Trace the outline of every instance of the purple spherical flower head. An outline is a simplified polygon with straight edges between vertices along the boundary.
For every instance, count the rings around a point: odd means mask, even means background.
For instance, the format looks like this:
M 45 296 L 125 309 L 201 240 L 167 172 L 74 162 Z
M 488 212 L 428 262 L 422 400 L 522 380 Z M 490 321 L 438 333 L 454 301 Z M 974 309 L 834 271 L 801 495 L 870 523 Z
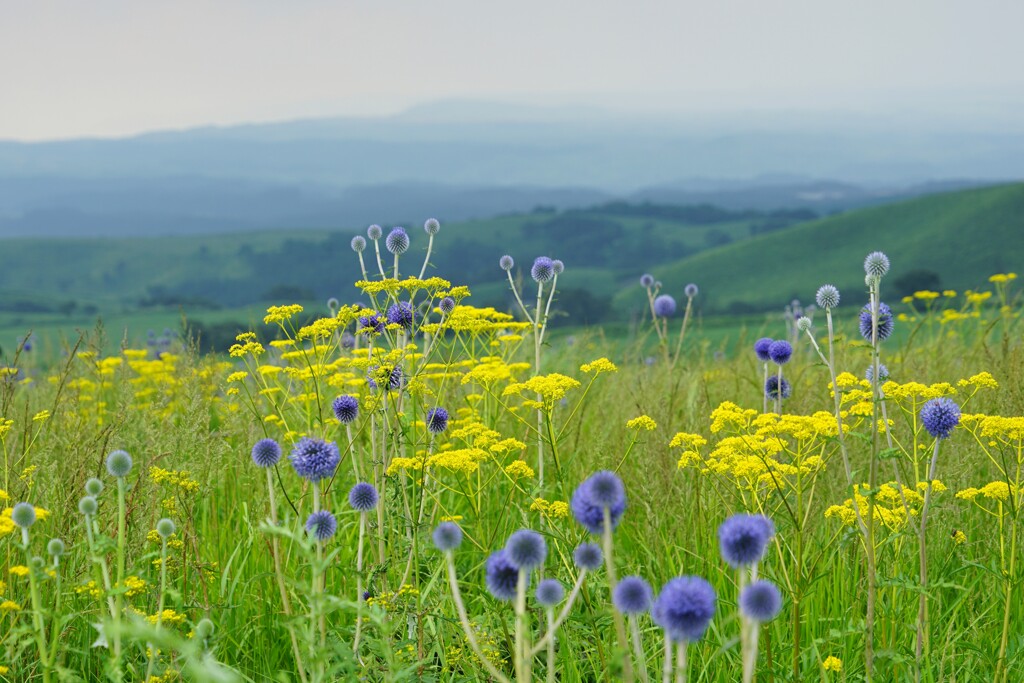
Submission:
M 833 309 L 837 307 L 840 301 L 840 294 L 838 289 L 834 286 L 830 284 L 820 286 L 816 293 L 815 300 L 818 307 L 824 309 Z
M 436 235 L 439 231 L 441 226 L 438 220 L 434 218 L 428 218 L 424 223 L 424 230 L 427 234 L 431 236 Z
M 376 224 L 373 224 L 367 228 L 367 236 L 372 240 L 378 240 L 382 235 L 382 227 Z
M 888 258 L 883 252 L 878 251 L 868 254 L 865 259 L 864 266 L 866 275 L 873 277 L 880 278 L 884 276 L 888 271 L 890 267 L 890 263 Z
M 350 245 L 353 251 L 357 253 L 360 253 L 364 251 L 366 247 L 366 239 L 359 235 L 357 235 L 352 238 Z
M 748 566 L 760 560 L 764 555 L 769 541 L 775 532 L 774 525 L 768 518 L 762 515 L 735 514 L 725 520 L 718 529 L 721 553 L 726 562 L 734 568 Z
M 693 283 L 690 283 L 685 286 L 684 290 L 684 294 L 690 299 L 696 297 L 699 292 L 699 289 L 697 285 Z
M 440 302 L 438 306 L 442 313 L 446 315 L 450 315 L 453 311 L 456 305 L 455 300 L 451 297 L 443 297 Z
M 401 255 L 409 248 L 410 244 L 409 237 L 403 227 L 395 227 L 389 233 L 385 241 L 385 245 L 388 251 L 396 255 Z
M 428 413 L 426 423 L 428 431 L 434 434 L 439 434 L 447 430 L 449 419 L 449 415 L 447 410 L 441 407 L 431 409 Z
M 509 271 L 514 267 L 514 258 L 507 254 L 502 256 L 499 260 L 499 265 L 502 270 Z
M 608 507 L 613 530 L 618 526 L 626 507 L 626 497 L 620 479 L 617 486 L 612 478 L 605 475 L 610 474 L 617 480 L 617 476 L 609 472 L 599 472 L 579 485 L 571 497 L 570 506 L 577 521 L 591 533 L 598 534 L 604 531 L 604 508 Z M 597 482 L 597 491 L 594 490 L 595 477 Z
M 554 259 L 552 262 L 552 266 L 554 275 L 559 275 L 564 272 L 565 267 L 564 262 L 558 259 Z
M 623 578 L 617 583 L 612 592 L 612 601 L 617 610 L 625 614 L 637 614 L 649 611 L 653 598 L 653 591 L 648 582 L 637 576 L 628 576 Z
M 273 466 L 279 461 L 282 453 L 280 446 L 274 439 L 268 438 L 264 438 L 256 443 L 252 448 L 251 455 L 253 462 L 258 466 L 262 468 L 267 468 Z
M 370 332 L 378 334 L 381 334 L 384 330 L 385 323 L 381 316 L 375 313 L 368 316 L 361 316 L 358 320 L 360 330 L 364 330 L 369 333 Z
M 654 277 L 650 274 L 646 273 L 641 276 L 640 281 L 641 286 L 645 288 L 649 288 L 653 286 L 655 282 Z
M 336 443 L 308 437 L 304 437 L 295 445 L 289 459 L 296 472 L 299 476 L 312 482 L 316 482 L 332 476 L 340 460 L 340 454 Z
M 889 337 L 892 333 L 894 328 L 894 319 L 890 307 L 883 302 L 879 302 L 879 309 L 877 329 L 878 340 L 883 341 Z M 871 306 L 867 305 L 861 310 L 859 326 L 862 335 L 866 340 L 870 342 L 872 338 L 872 321 Z
M 573 557 L 574 562 L 578 568 L 589 571 L 593 571 L 599 568 L 603 562 L 603 552 L 598 545 L 591 543 L 582 543 L 574 550 Z
M 506 550 L 502 549 L 491 554 L 486 561 L 485 574 L 487 590 L 496 598 L 500 600 L 511 600 L 516 597 L 519 568 L 509 560 Z
M 770 360 L 778 365 L 782 365 L 788 362 L 792 356 L 793 350 L 791 345 L 788 341 L 782 340 L 776 340 L 769 346 L 768 353 Z
M 345 424 L 350 424 L 357 418 L 359 407 L 358 401 L 355 396 L 347 395 L 337 396 L 332 403 L 333 412 L 340 423 Z
M 537 283 L 544 283 L 550 281 L 554 275 L 554 265 L 552 259 L 544 256 L 541 256 L 536 258 L 531 269 L 531 276 Z
M 770 621 L 778 615 L 782 606 L 782 597 L 774 583 L 766 580 L 758 580 L 744 587 L 739 596 L 739 606 L 742 613 L 749 618 L 757 622 L 762 623 Z
M 378 384 L 374 376 L 379 372 L 383 374 L 386 372 L 387 384 L 387 390 L 392 391 L 401 388 L 403 381 L 403 375 L 400 367 L 396 366 L 391 368 L 385 368 L 382 370 L 378 367 L 372 368 L 367 376 L 367 382 L 371 389 L 378 389 Z
M 938 439 L 945 439 L 949 437 L 953 430 L 960 423 L 961 413 L 960 408 L 956 402 L 949 398 L 943 397 L 930 400 L 924 404 L 920 412 L 922 423 L 931 436 Z
M 463 536 L 461 528 L 453 522 L 441 522 L 434 530 L 432 536 L 433 541 L 436 547 L 443 552 L 453 551 L 458 548 L 461 544 Z
M 754 344 L 754 351 L 760 361 L 768 362 L 772 359 L 769 354 L 769 350 L 774 340 L 766 337 L 757 340 Z
M 402 301 L 391 305 L 388 309 L 386 315 L 389 324 L 397 324 L 407 330 L 411 329 L 415 321 L 415 312 L 410 302 Z
M 778 397 L 779 378 L 775 375 L 771 375 L 768 379 L 765 385 L 765 393 L 768 398 L 775 401 Z M 788 399 L 791 395 L 791 385 L 784 377 L 782 380 L 782 399 Z
M 561 582 L 556 579 L 544 579 L 538 583 L 535 595 L 538 603 L 545 607 L 552 607 L 562 601 L 564 594 L 564 588 Z
M 329 539 L 335 534 L 337 527 L 337 523 L 335 517 L 329 512 L 325 510 L 321 510 L 311 514 L 308 518 L 305 525 L 305 529 L 315 537 L 318 541 L 323 542 Z
M 662 294 L 655 298 L 653 305 L 654 314 L 659 317 L 670 317 L 675 314 L 677 307 L 675 299 L 671 296 L 666 294 Z
M 889 380 L 890 376 L 888 368 L 883 364 L 879 364 L 879 381 L 884 383 Z M 865 377 L 869 382 L 873 382 L 874 370 L 873 365 L 869 365 L 866 369 L 865 373 Z
M 615 473 L 609 470 L 603 470 L 595 473 L 588 478 L 592 500 L 599 506 L 612 508 L 621 505 L 625 505 L 626 497 L 624 485 L 620 477 Z
M 342 349 L 353 349 L 355 345 L 355 338 L 350 332 L 346 332 L 342 334 L 340 342 Z
M 378 493 L 376 489 L 373 485 L 366 482 L 358 482 L 350 491 L 348 497 L 349 504 L 355 510 L 361 512 L 366 512 L 375 508 L 379 499 Z
M 652 610 L 652 614 L 657 624 L 665 630 L 671 640 L 678 642 L 690 642 L 698 640 L 704 635 L 716 611 L 716 595 L 712 586 L 702 578 L 694 576 L 684 576 L 675 578 L 666 583 L 658 597 Z
M 520 569 L 532 569 L 544 563 L 547 551 L 545 539 L 539 533 L 528 529 L 521 529 L 510 535 L 505 547 L 506 556 L 511 563 Z

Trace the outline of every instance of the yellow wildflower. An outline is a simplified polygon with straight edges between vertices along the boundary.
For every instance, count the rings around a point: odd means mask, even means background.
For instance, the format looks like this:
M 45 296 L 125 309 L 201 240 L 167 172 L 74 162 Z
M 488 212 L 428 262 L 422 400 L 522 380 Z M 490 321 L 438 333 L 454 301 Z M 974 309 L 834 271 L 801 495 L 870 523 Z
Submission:
M 841 672 L 843 669 L 843 664 L 842 660 L 834 656 L 829 656 L 823 661 L 822 666 L 825 671 L 836 672 Z
M 7 612 L 11 612 L 20 610 L 20 605 L 12 600 L 4 600 L 0 605 L 0 611 Z M 1 673 L 6 673 L 6 671 L 2 671 Z
M 591 362 L 581 365 L 580 370 L 582 372 L 588 374 L 592 373 L 596 375 L 605 372 L 615 372 L 619 369 L 613 363 L 606 358 L 601 357 Z
M 515 460 L 503 469 L 507 475 L 513 478 L 532 478 L 535 474 L 534 470 L 528 466 L 526 462 L 522 460 Z
M 961 530 L 958 529 L 953 532 L 951 536 L 955 544 L 959 545 L 963 544 L 967 541 L 967 537 L 965 533 Z
M 656 422 L 650 417 L 646 415 L 642 415 L 627 421 L 626 426 L 630 429 L 652 431 L 657 428 Z
M 10 567 L 9 572 L 12 575 L 24 578 L 29 575 L 29 567 L 22 565 L 17 565 Z
M 264 318 L 264 324 L 276 323 L 280 324 L 290 319 L 295 315 L 304 311 L 303 306 L 296 304 L 281 306 L 272 306 L 267 309 L 267 314 Z

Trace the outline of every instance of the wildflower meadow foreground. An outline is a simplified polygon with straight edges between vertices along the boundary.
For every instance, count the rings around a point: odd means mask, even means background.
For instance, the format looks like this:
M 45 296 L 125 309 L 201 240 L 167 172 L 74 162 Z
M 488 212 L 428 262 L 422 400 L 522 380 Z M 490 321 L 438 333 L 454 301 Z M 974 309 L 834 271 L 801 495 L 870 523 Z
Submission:
M 920 292 L 897 302 L 887 298 L 888 257 L 881 251 L 866 255 L 863 290 L 840 292 L 826 282 L 763 327 L 716 347 L 701 334 L 698 285 L 668 293 L 650 273 L 637 277 L 648 304 L 637 332 L 623 343 L 606 342 L 599 333 L 551 334 L 560 273 L 574 265 L 544 256 L 508 255 L 493 265 L 507 273 L 511 310 L 474 307 L 470 290 L 431 271 L 430 255 L 443 246 L 442 226 L 431 218 L 417 234 L 374 226 L 352 239 L 351 273 L 363 295 L 360 303 L 270 307 L 260 329 L 241 330 L 228 357 L 199 356 L 186 341 L 104 355 L 99 337 L 71 341 L 62 359 L 38 364 L 24 348 L 0 372 L 0 434 L 4 463 L 0 532 L 5 564 L 0 589 L 0 679 L 10 681 L 660 681 L 716 683 L 730 681 L 1023 681 L 1024 673 L 1021 508 L 1024 498 L 1024 328 L 1015 274 L 997 274 L 971 292 Z

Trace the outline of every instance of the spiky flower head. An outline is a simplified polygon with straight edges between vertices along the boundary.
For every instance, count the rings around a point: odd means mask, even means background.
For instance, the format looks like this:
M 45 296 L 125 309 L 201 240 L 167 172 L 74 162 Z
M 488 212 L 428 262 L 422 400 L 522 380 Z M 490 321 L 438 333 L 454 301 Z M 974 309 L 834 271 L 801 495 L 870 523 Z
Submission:
M 920 412 L 921 421 L 931 436 L 938 439 L 945 439 L 949 437 L 955 427 L 960 423 L 961 411 L 957 403 L 949 398 L 943 397 L 929 400 L 925 403 Z
M 890 377 L 889 369 L 883 364 L 879 364 L 879 382 L 882 383 L 888 381 Z M 869 382 L 873 382 L 874 372 L 874 365 L 868 365 L 865 372 L 865 377 Z
M 485 567 L 485 578 L 487 590 L 496 598 L 500 600 L 511 600 L 516 597 L 519 568 L 508 558 L 507 550 L 503 549 L 493 553 L 488 557 Z
M 774 524 L 765 516 L 739 513 L 730 516 L 719 527 L 718 531 L 721 553 L 726 562 L 735 568 L 747 566 L 759 561 L 764 555 L 769 541 L 775 533 Z
M 555 275 L 559 275 L 563 273 L 565 268 L 563 261 L 555 258 L 552 262 L 553 271 Z
M 508 560 L 518 568 L 528 570 L 543 564 L 546 557 L 547 549 L 545 539 L 538 533 L 529 529 L 520 529 L 510 535 L 505 546 L 505 550 Z
M 653 305 L 653 311 L 656 316 L 665 318 L 673 316 L 677 309 L 677 305 L 675 299 L 671 296 L 667 294 L 662 294 L 655 298 Z
M 622 482 L 614 473 L 603 471 L 595 474 L 580 484 L 574 492 L 569 504 L 577 521 L 591 533 L 598 534 L 604 530 L 604 508 L 609 509 L 612 528 L 617 527 L 626 508 L 627 500 Z
M 342 349 L 353 349 L 355 345 L 355 337 L 349 332 L 343 332 L 340 342 Z
M 110 475 L 116 478 L 121 478 L 125 477 L 131 472 L 133 464 L 131 456 L 125 450 L 115 450 L 108 455 L 106 459 L 106 467 Z
M 684 293 L 687 298 L 691 299 L 697 296 L 699 292 L 698 286 L 694 283 L 688 283 L 684 288 Z
M 279 461 L 282 454 L 279 444 L 273 438 L 264 438 L 257 442 L 252 448 L 251 455 L 253 461 L 258 467 L 267 468 L 273 466 Z
M 774 401 L 778 398 L 778 394 L 779 378 L 775 375 L 770 375 L 765 384 L 765 393 L 768 398 Z M 782 399 L 788 399 L 791 395 L 791 386 L 788 380 L 782 377 Z
M 744 587 L 739 596 L 739 606 L 742 614 L 756 622 L 761 623 L 770 621 L 778 615 L 782 606 L 782 598 L 778 588 L 771 581 L 763 580 L 758 580 Z
M 201 641 L 207 640 L 212 636 L 215 629 L 213 622 L 209 618 L 204 618 L 195 624 L 194 631 L 195 637 Z
M 888 258 L 882 251 L 876 251 L 867 255 L 864 262 L 864 267 L 866 275 L 880 278 L 886 275 L 890 267 L 890 263 Z
M 437 407 L 430 410 L 427 415 L 426 423 L 428 431 L 434 434 L 439 434 L 444 432 L 448 427 L 449 419 L 449 415 L 447 410 L 441 407 Z
M 87 480 L 84 487 L 87 494 L 91 496 L 99 496 L 104 489 L 103 482 L 99 479 L 94 477 Z
M 655 281 L 653 275 L 646 273 L 640 277 L 640 283 L 642 287 L 646 288 L 650 288 L 654 285 Z
M 357 253 L 360 253 L 364 251 L 367 245 L 365 238 L 359 235 L 355 235 L 352 239 L 350 244 L 353 251 Z
M 388 251 L 396 255 L 400 255 L 407 251 L 410 245 L 409 237 L 403 227 L 395 227 L 389 233 L 385 241 L 385 245 Z
M 556 579 L 549 578 L 541 581 L 538 584 L 535 595 L 538 603 L 545 607 L 552 607 L 561 602 L 564 596 L 564 587 L 561 582 Z
M 610 508 L 625 504 L 626 498 L 624 485 L 620 477 L 615 473 L 609 470 L 603 470 L 595 473 L 589 477 L 591 498 L 597 505 Z
M 331 405 L 335 416 L 338 421 L 343 424 L 349 424 L 357 419 L 359 410 L 359 403 L 356 397 L 349 395 L 342 395 L 335 398 Z
M 326 304 L 330 312 L 334 315 L 337 313 L 338 308 L 340 304 L 339 300 L 335 297 L 331 297 L 327 300 Z
M 375 313 L 368 316 L 361 316 L 358 320 L 359 327 L 362 332 L 364 330 L 368 333 L 372 333 L 379 334 L 383 333 L 385 325 L 384 319 L 379 314 Z
M 894 319 L 890 307 L 883 302 L 879 302 L 877 329 L 878 341 L 884 341 L 892 334 L 894 327 Z M 862 335 L 869 343 L 872 339 L 872 315 L 870 303 L 861 310 L 859 322 L 859 328 Z
M 84 515 L 91 516 L 96 514 L 98 508 L 98 504 L 94 496 L 86 496 L 80 499 L 78 507 L 80 513 Z
M 603 552 L 598 545 L 591 543 L 582 543 L 574 549 L 573 558 L 574 562 L 578 568 L 589 571 L 593 571 L 599 568 L 603 562 Z
M 463 534 L 461 529 L 455 522 L 441 522 L 433 531 L 432 538 L 435 546 L 443 552 L 453 551 L 460 546 L 463 538 Z
M 769 352 L 771 346 L 774 340 L 770 338 L 765 337 L 757 340 L 754 344 L 754 351 L 760 361 L 769 362 L 771 359 Z
M 653 598 L 653 591 L 649 583 L 639 576 L 626 576 L 617 583 L 612 592 L 612 598 L 613 604 L 618 611 L 625 614 L 637 614 L 647 612 L 650 608 Z
M 367 512 L 375 508 L 378 503 L 379 497 L 377 490 L 372 484 L 365 482 L 358 482 L 349 492 L 348 499 L 350 506 L 357 511 L 362 512 Z
M 391 305 L 388 309 L 386 315 L 388 323 L 393 324 L 398 324 L 407 331 L 411 329 L 415 321 L 415 312 L 411 303 L 406 301 L 400 301 Z
M 510 271 L 514 266 L 514 260 L 512 256 L 506 254 L 502 256 L 499 260 L 499 265 L 502 270 L 506 271 Z
M 323 440 L 304 436 L 295 446 L 289 458 L 294 469 L 299 476 L 312 482 L 316 482 L 331 477 L 340 461 L 340 455 L 337 445 L 333 442 L 327 442 Z
M 387 367 L 381 368 L 375 365 L 369 372 L 367 376 L 367 381 L 370 389 L 378 389 L 377 375 L 383 376 L 386 381 L 386 389 L 392 391 L 400 389 L 403 383 L 403 374 L 400 366 Z
M 830 284 L 820 286 L 816 293 L 815 300 L 818 307 L 826 310 L 838 307 L 840 300 L 840 294 L 838 289 L 834 286 Z
M 333 514 L 326 510 L 320 510 L 311 514 L 307 519 L 305 526 L 306 531 L 313 535 L 316 540 L 322 543 L 330 539 L 336 533 L 337 527 L 337 522 Z
M 25 502 L 19 502 L 13 508 L 11 514 L 11 519 L 16 526 L 23 529 L 27 529 L 35 523 L 36 519 L 36 512 L 34 506 Z
M 450 315 L 453 311 L 456 305 L 454 298 L 450 297 L 443 297 L 439 303 L 439 307 L 442 313 L 446 315 Z
M 376 224 L 372 224 L 367 229 L 367 235 L 370 239 L 375 241 L 380 239 L 382 235 L 382 227 Z
M 531 276 L 537 283 L 545 283 L 551 280 L 554 275 L 554 265 L 552 259 L 545 256 L 541 256 L 536 258 L 531 269 Z
M 65 543 L 59 538 L 52 538 L 47 545 L 47 554 L 56 558 L 64 555 L 66 551 Z
M 798 318 L 796 322 L 797 328 L 802 332 L 807 332 L 811 329 L 812 325 L 812 321 L 810 317 L 806 316 L 801 316 L 803 317 Z
M 174 535 L 176 528 L 175 522 L 168 518 L 161 518 L 156 525 L 156 531 L 161 538 L 166 539 Z
M 768 350 L 768 355 L 772 362 L 778 365 L 783 365 L 789 361 L 792 355 L 793 351 L 791 344 L 787 341 L 783 340 L 774 340 Z
M 700 639 L 705 633 L 716 611 L 716 595 L 712 586 L 705 579 L 695 576 L 685 576 L 672 579 L 663 587 L 652 610 L 652 616 L 657 624 L 665 630 L 670 639 L 676 642 L 692 642 Z
M 423 223 L 424 230 L 428 235 L 432 236 L 436 235 L 439 231 L 441 227 L 439 221 L 435 218 L 429 218 Z

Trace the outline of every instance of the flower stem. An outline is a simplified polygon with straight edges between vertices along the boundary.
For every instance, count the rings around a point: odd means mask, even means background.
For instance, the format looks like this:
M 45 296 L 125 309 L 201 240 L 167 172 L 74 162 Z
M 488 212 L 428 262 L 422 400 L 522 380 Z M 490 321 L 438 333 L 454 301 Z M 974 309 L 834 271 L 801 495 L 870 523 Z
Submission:
M 160 588 L 156 618 L 156 630 L 159 631 L 162 624 L 162 618 L 165 601 L 166 584 L 167 544 L 167 538 L 161 538 L 161 561 Z M 149 645 L 150 653 L 147 668 L 146 681 L 151 680 L 153 673 L 157 651 L 155 643 L 151 642 Z
M 641 635 L 638 622 L 635 615 L 630 614 L 629 619 L 630 633 L 632 640 L 636 666 L 639 671 L 641 679 L 643 683 L 649 683 L 649 678 L 646 659 L 644 654 Z
M 529 648 L 526 643 L 526 592 L 528 573 L 526 569 L 519 569 L 518 573 L 515 608 L 516 619 L 515 634 L 515 669 L 518 683 L 526 683 L 530 682 L 529 665 L 527 658 Z
M 673 668 L 673 645 L 668 631 L 666 629 L 664 636 L 664 656 L 662 674 L 662 683 L 671 683 L 672 672 Z
M 613 594 L 617 581 L 613 558 L 612 528 L 610 508 L 606 506 L 603 509 L 603 546 L 606 570 L 609 587 L 609 595 Z M 623 616 L 618 610 L 613 609 L 612 614 L 619 648 L 623 653 L 623 679 L 628 683 L 632 683 L 634 675 Z
M 687 683 L 688 675 L 687 648 L 687 644 L 684 639 L 677 644 L 677 655 L 678 665 L 676 671 L 676 683 Z
M 306 683 L 306 672 L 302 660 L 301 652 L 296 634 L 291 619 L 293 613 L 281 563 L 279 538 L 276 534 L 272 534 L 271 539 L 274 568 L 284 613 L 292 647 L 293 655 L 301 683 Z M 267 481 L 269 501 L 270 517 L 271 522 L 275 527 L 278 525 L 276 499 L 272 473 L 271 468 L 267 468 Z
M 367 517 L 366 512 L 360 512 L 360 522 L 357 552 L 357 617 L 356 630 L 353 647 L 354 652 L 358 659 L 362 625 L 363 594 L 364 543 Z
M 47 654 L 45 627 L 38 584 L 36 577 L 36 570 L 33 564 L 29 544 L 29 529 L 22 527 L 22 538 L 26 556 L 26 563 L 29 570 L 30 590 L 33 613 L 33 622 L 39 657 L 44 682 L 49 683 L 51 679 L 50 665 Z
M 468 617 L 458 584 L 453 552 L 449 551 L 445 552 L 449 583 L 458 616 L 467 641 L 480 662 L 492 677 L 501 683 L 511 683 L 507 676 L 501 673 L 482 652 L 471 624 Z

